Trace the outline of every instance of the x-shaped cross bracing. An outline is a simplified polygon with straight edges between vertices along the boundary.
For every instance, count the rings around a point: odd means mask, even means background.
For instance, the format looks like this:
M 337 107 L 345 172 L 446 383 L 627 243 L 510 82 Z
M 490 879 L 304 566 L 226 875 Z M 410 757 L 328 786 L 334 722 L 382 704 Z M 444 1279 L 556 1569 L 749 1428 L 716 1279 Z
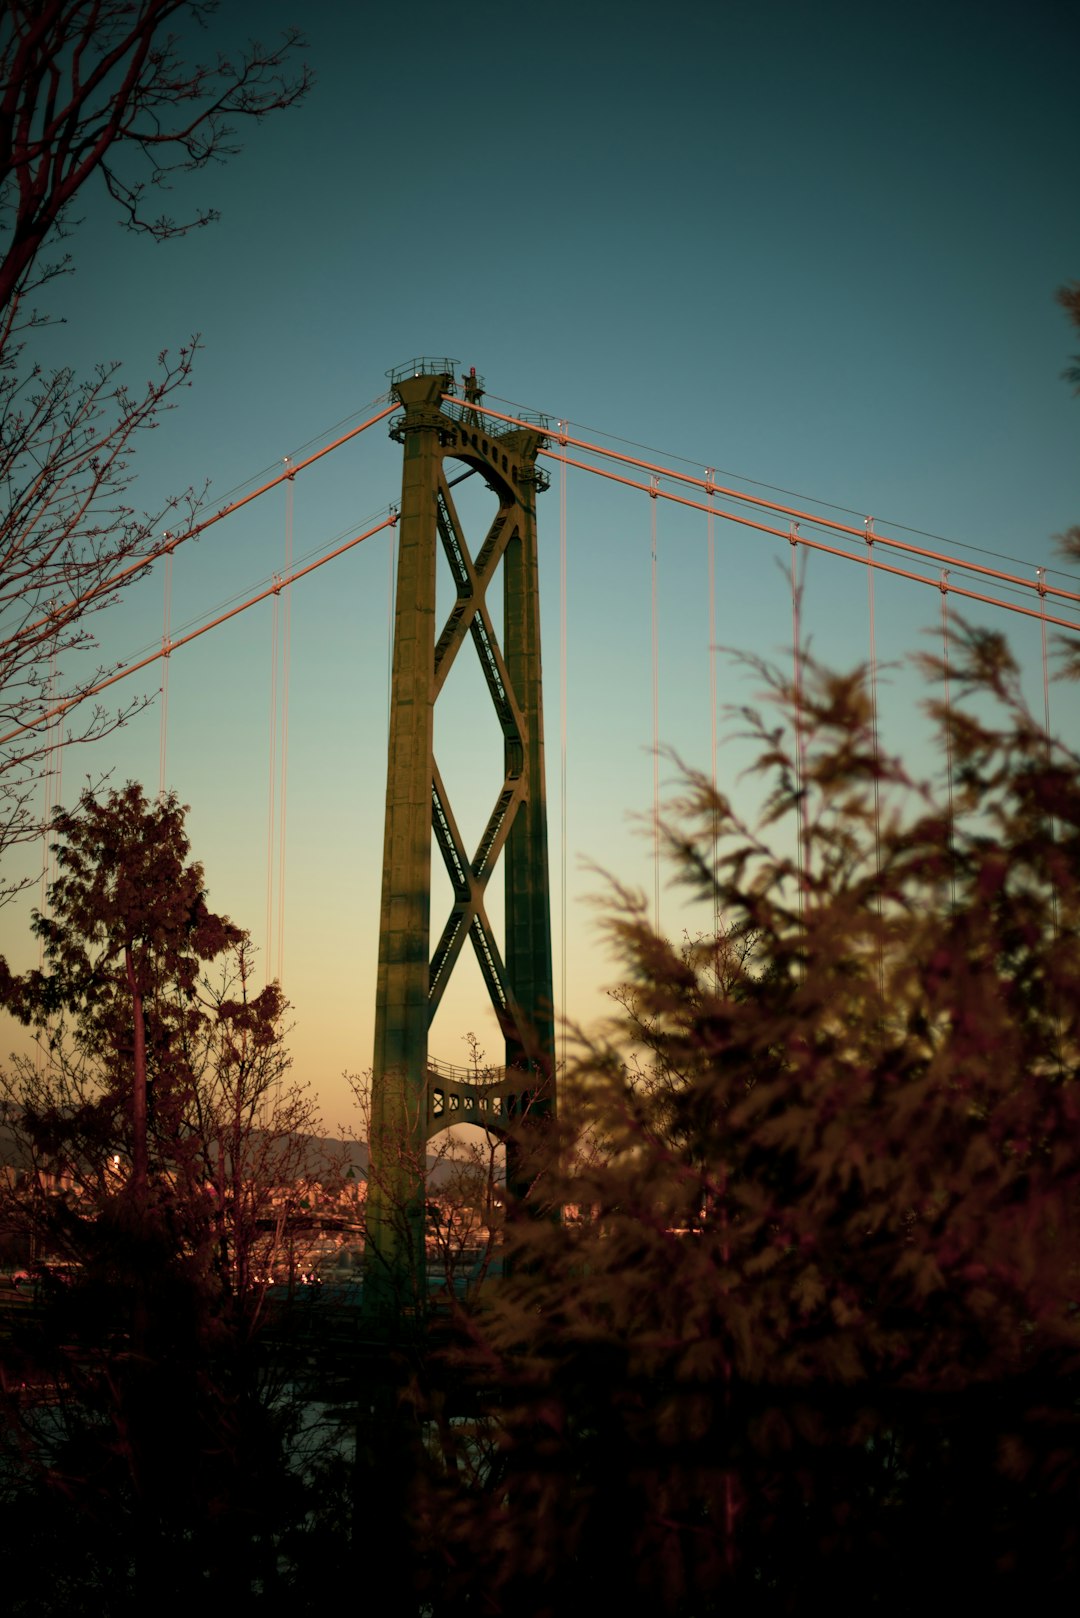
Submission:
M 514 533 L 506 507 L 497 513 L 474 564 L 444 474 L 440 470 L 437 503 L 438 530 L 457 590 L 456 600 L 435 647 L 434 694 L 438 696 L 467 634 L 471 635 L 505 742 L 506 769 L 503 783 L 472 860 L 468 858 L 437 764 L 433 764 L 432 795 L 432 825 L 454 893 L 454 902 L 429 966 L 429 1023 L 433 1019 L 466 937 L 470 938 L 495 1011 L 505 1031 L 513 1030 L 523 1039 L 525 1028 L 484 904 L 487 883 L 499 859 L 525 791 L 522 716 L 486 604 L 486 593 Z

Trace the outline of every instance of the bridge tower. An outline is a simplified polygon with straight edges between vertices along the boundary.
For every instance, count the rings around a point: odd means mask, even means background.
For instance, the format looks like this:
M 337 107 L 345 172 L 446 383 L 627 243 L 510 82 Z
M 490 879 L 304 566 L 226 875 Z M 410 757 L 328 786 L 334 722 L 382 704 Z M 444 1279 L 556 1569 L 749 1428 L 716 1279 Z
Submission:
M 536 496 L 550 481 L 536 463 L 544 423 L 509 429 L 483 415 L 479 380 L 472 373 L 455 401 L 455 361 L 422 358 L 387 374 L 404 414 L 393 417 L 389 431 L 403 449 L 372 1091 L 366 1296 L 371 1311 L 386 1315 L 421 1304 L 425 1285 L 425 1165 L 429 1138 L 454 1122 L 475 1122 L 507 1139 L 509 1184 L 520 1178 L 520 1155 L 513 1141 L 522 1122 L 553 1116 L 555 1105 L 553 998 L 541 682 Z M 504 779 L 478 845 L 471 854 L 463 842 L 434 752 L 434 709 L 451 667 L 469 640 L 475 650 L 503 738 Z M 481 1082 L 430 1057 L 429 1028 L 467 939 L 476 957 L 505 1039 L 505 1067 Z M 499 502 L 488 531 L 470 544 L 455 506 L 451 487 L 473 475 L 482 477 Z M 431 867 L 433 843 L 439 848 L 454 893 L 450 914 L 431 949 Z M 501 857 L 504 876 L 504 935 L 501 949 L 485 909 L 485 890 Z M 438 551 L 446 557 L 456 594 L 445 624 L 435 621 Z M 503 643 L 500 647 L 485 598 L 502 570 Z M 460 463 L 459 474 L 447 478 L 448 461 Z

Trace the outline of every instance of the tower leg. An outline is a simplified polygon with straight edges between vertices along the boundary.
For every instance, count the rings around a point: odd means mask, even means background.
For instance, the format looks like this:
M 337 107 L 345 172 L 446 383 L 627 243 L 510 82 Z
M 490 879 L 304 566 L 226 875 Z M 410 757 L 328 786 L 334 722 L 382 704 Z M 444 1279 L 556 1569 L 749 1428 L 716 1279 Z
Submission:
M 365 1301 L 370 1312 L 393 1315 L 418 1304 L 417 1289 L 423 1285 L 424 1262 L 433 726 L 436 535 L 436 493 L 441 462 L 438 417 L 445 376 L 424 375 L 399 384 L 398 393 L 406 407 L 393 660 L 370 1135 Z
M 524 1115 L 518 1122 L 524 1133 L 521 1142 L 512 1136 L 507 1145 L 507 1183 L 513 1201 L 525 1200 L 531 1176 L 523 1145 L 534 1124 L 553 1118 L 555 1106 L 553 983 L 547 833 L 535 483 L 527 483 L 519 533 L 509 542 L 504 560 L 504 640 L 507 669 L 518 696 L 523 724 L 522 740 L 527 791 L 510 832 L 505 853 L 505 951 L 507 971 L 518 1004 L 527 1010 L 526 1026 L 510 1031 L 506 1044 L 506 1067 L 528 1069 L 531 1080 Z

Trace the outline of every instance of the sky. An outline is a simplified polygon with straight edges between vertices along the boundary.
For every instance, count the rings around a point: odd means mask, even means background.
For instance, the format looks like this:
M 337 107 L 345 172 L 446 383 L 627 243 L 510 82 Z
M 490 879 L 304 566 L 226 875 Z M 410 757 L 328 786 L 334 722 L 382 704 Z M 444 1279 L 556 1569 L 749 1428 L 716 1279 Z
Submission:
M 137 453 L 132 503 L 150 512 L 183 488 L 209 485 L 208 510 L 380 408 L 388 369 L 416 355 L 446 355 L 480 371 L 496 408 L 541 410 L 582 438 L 648 446 L 648 460 L 690 463 L 794 505 L 830 504 L 941 550 L 998 553 L 1016 573 L 1054 564 L 1053 536 L 1080 520 L 1080 406 L 1060 374 L 1077 345 L 1053 290 L 1079 274 L 1077 12 L 1069 2 L 903 5 L 555 0 L 543 8 L 342 5 L 332 0 L 225 0 L 200 53 L 301 25 L 315 85 L 304 104 L 247 131 L 238 158 L 176 186 L 168 211 L 211 205 L 220 221 L 162 246 L 129 235 L 99 186 L 82 194 L 72 276 L 52 285 L 50 308 L 64 322 L 35 336 L 35 358 L 82 372 L 114 359 L 140 384 L 160 354 L 200 335 L 193 385 Z M 353 1120 L 342 1074 L 371 1066 L 387 719 L 391 536 L 385 531 L 290 590 L 284 900 L 280 896 L 281 717 L 270 723 L 275 611 L 268 601 L 170 659 L 164 781 L 182 800 L 213 905 L 247 928 L 292 1002 L 294 1074 L 313 1086 L 331 1128 Z M 609 877 L 653 893 L 652 553 L 655 527 L 660 742 L 689 766 L 711 771 L 714 730 L 760 683 L 726 651 L 790 658 L 789 546 L 717 520 L 710 587 L 707 518 L 551 465 L 553 484 L 539 506 L 557 1010 L 576 1024 L 606 1016 L 620 969 L 601 933 Z M 400 451 L 380 424 L 295 479 L 251 506 L 176 554 L 171 583 L 171 633 L 260 588 L 283 566 L 289 526 L 296 560 L 377 523 L 400 492 Z M 934 774 L 910 654 L 934 647 L 938 592 L 879 578 L 874 590 L 884 744 Z M 482 827 L 500 779 L 494 724 L 478 674 L 458 660 L 438 722 L 437 753 L 468 842 Z M 807 561 L 801 628 L 816 655 L 845 668 L 869 657 L 866 571 L 816 554 Z M 60 799 L 70 803 L 88 773 L 160 786 L 161 674 L 153 668 L 130 685 L 152 700 L 140 718 L 95 747 L 64 757 Z M 98 620 L 100 662 L 121 661 L 161 641 L 166 588 L 160 571 Z M 471 962 L 433 1027 L 432 1053 L 463 1062 L 470 1031 L 495 1062 L 499 1041 Z M 37 964 L 28 922 L 37 887 L 0 912 L 0 951 L 15 969 Z M 1039 625 L 988 611 L 985 620 L 1009 631 L 1034 705 L 1043 702 Z M 744 743 L 719 746 L 719 784 L 754 812 Z M 1052 726 L 1080 743 L 1076 688 L 1053 688 Z M 673 937 L 700 922 L 665 885 L 660 924 Z M 484 530 L 483 497 L 462 492 L 463 511 Z M 678 793 L 679 769 L 664 753 L 663 792 Z M 433 927 L 449 902 L 436 877 Z M 6 1023 L 0 1044 L 18 1048 L 21 1031 Z M 565 770 L 561 643 L 566 633 Z M 278 698 L 284 608 L 278 601 Z

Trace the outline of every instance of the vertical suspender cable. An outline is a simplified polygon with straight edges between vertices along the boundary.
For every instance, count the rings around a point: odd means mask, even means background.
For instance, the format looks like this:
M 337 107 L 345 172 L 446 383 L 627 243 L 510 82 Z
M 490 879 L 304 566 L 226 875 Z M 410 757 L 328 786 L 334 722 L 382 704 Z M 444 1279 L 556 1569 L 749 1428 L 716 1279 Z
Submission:
M 277 773 L 276 749 L 278 712 L 277 691 L 279 623 L 279 592 L 275 588 L 272 611 L 270 690 L 267 855 L 266 930 L 265 939 L 265 973 L 267 983 L 272 979 L 274 958 L 273 941 L 274 905 L 273 907 Z M 279 580 L 280 575 L 275 575 L 275 583 Z
M 51 823 L 53 812 L 61 807 L 63 750 L 63 716 L 58 714 L 50 727 L 49 734 L 47 762 L 46 766 L 49 792 L 47 819 Z M 50 886 L 57 876 L 58 863 L 55 848 L 50 844 L 48 848 L 47 882 Z M 54 646 L 50 660 L 50 684 L 54 693 L 59 680 L 56 650 Z
M 657 572 L 657 514 L 658 478 L 654 475 L 651 480 L 651 647 L 653 792 L 653 839 L 654 895 L 653 924 L 656 934 L 660 933 L 660 800 L 659 777 L 659 638 Z
M 159 798 L 164 799 L 166 787 L 167 749 L 170 661 L 171 607 L 173 553 L 170 549 L 165 557 L 163 597 L 162 672 L 159 759 Z
M 51 790 L 51 729 L 50 725 L 45 753 L 45 761 L 42 779 L 42 839 L 38 910 L 43 917 L 46 913 L 50 855 L 49 842 L 52 813 Z M 39 952 L 38 971 L 44 971 L 44 935 L 39 936 Z M 52 680 L 50 675 L 49 688 L 50 702 L 52 698 Z
M 50 841 L 52 817 L 60 801 L 60 776 L 62 753 L 62 716 L 57 716 L 50 722 L 46 736 L 43 773 L 42 864 L 40 883 L 39 911 L 42 916 L 48 915 L 48 896 L 50 886 L 55 876 L 56 860 Z M 57 679 L 57 659 L 55 645 L 50 654 L 50 669 L 47 688 L 50 705 L 54 701 Z M 39 949 L 39 970 L 44 970 L 44 938 L 41 937 Z
M 1047 644 L 1045 567 L 1041 566 L 1036 569 L 1042 615 L 1041 626 L 1041 644 L 1044 704 L 1044 726 L 1048 747 L 1050 742 L 1050 707 L 1048 651 Z
M 566 1071 L 567 1007 L 567 773 L 568 691 L 567 554 L 567 466 L 564 458 L 561 465 L 559 506 L 560 524 L 560 919 L 561 941 L 560 990 L 560 1067 Z M 559 421 L 560 443 L 566 445 L 566 421 Z
M 798 809 L 796 831 L 798 884 L 800 916 L 805 913 L 805 899 L 808 875 L 807 870 L 808 847 L 806 811 L 805 758 L 802 716 L 802 671 L 800 629 L 801 588 L 798 578 L 799 523 L 794 522 L 790 524 L 792 624 L 793 646 L 794 763 Z
M 880 871 L 881 852 L 880 835 L 880 781 L 878 772 L 879 754 L 878 693 L 875 614 L 873 532 L 873 518 L 868 516 L 865 520 L 865 533 L 868 562 L 867 571 L 868 591 L 869 639 L 869 663 L 871 714 L 871 740 L 874 759 L 874 823 L 876 868 Z
M 713 900 L 713 951 L 717 950 L 720 936 L 721 922 L 718 892 L 715 886 L 718 863 L 718 828 L 714 802 L 718 792 L 718 724 L 717 703 L 718 697 L 715 568 L 714 514 L 710 507 L 707 517 L 708 617 L 711 765 L 711 785 L 714 801 L 711 822 L 711 869 L 714 883 Z M 711 499 L 715 491 L 713 487 L 715 472 L 713 468 L 707 468 L 705 478 L 707 498 Z
M 53 813 L 60 805 L 63 750 L 63 714 L 58 714 L 49 725 L 46 742 L 43 776 L 44 795 L 42 868 L 39 904 L 39 912 L 43 917 L 48 915 L 50 889 L 57 876 L 57 858 L 50 840 Z M 56 646 L 51 651 L 48 690 L 50 704 L 55 698 L 58 676 Z M 47 1036 L 36 1040 L 34 1060 L 37 1073 L 43 1072 L 49 1043 Z M 38 971 L 44 971 L 45 959 L 45 941 L 43 936 L 39 944 Z
M 942 660 L 944 691 L 944 730 L 946 754 L 948 816 L 948 839 L 950 856 L 953 850 L 955 825 L 953 740 L 951 714 L 950 657 L 947 602 L 949 569 L 943 569 L 940 580 L 943 654 Z M 956 895 L 956 880 L 950 857 L 950 881 L 951 897 L 954 904 Z
M 393 686 L 393 660 L 396 601 L 397 522 L 396 518 L 389 528 L 387 635 L 387 740 L 389 741 L 391 718 Z
M 58 714 L 53 728 L 52 743 L 52 772 L 53 787 L 52 800 L 53 808 L 61 807 L 62 791 L 62 775 L 64 754 L 63 747 L 63 716 Z M 49 878 L 50 883 L 55 880 L 58 872 L 58 862 L 56 852 L 50 848 Z
M 272 972 L 280 986 L 283 976 L 284 946 L 284 886 L 286 841 L 285 800 L 287 772 L 289 640 L 290 620 L 289 585 L 281 583 L 291 569 L 293 512 L 293 476 L 287 475 L 285 486 L 286 493 L 284 574 L 275 573 L 271 643 L 268 810 L 267 843 L 266 980 L 270 981 Z M 290 457 L 283 457 L 286 474 L 290 472 Z M 277 903 L 275 908 L 275 864 L 277 868 Z
M 283 591 L 281 637 L 281 723 L 279 817 L 278 913 L 277 924 L 277 979 L 280 986 L 284 983 L 286 839 L 287 820 L 288 742 L 291 610 L 291 588 L 286 582 Z M 294 476 L 290 476 L 286 484 L 285 549 L 284 573 L 287 580 L 292 571 Z M 291 465 L 290 458 L 285 456 L 286 470 Z
M 880 879 L 881 865 L 880 771 L 877 669 L 874 585 L 873 517 L 868 515 L 864 522 L 867 556 L 869 635 L 870 650 L 869 663 L 871 710 L 871 740 L 873 755 L 873 783 L 875 874 Z M 879 929 L 878 948 L 877 952 L 879 992 L 884 994 L 884 967 L 883 944 Z M 875 895 L 875 909 L 880 921 L 882 911 L 880 891 Z
M 1043 679 L 1045 754 L 1047 766 L 1051 762 L 1052 748 L 1050 721 L 1049 665 L 1047 640 L 1045 567 L 1039 566 L 1036 571 L 1042 612 L 1041 631 L 1041 650 Z M 1056 841 L 1056 818 L 1051 814 L 1048 818 L 1048 830 L 1051 843 Z M 1056 889 L 1052 894 L 1052 909 L 1056 926 L 1058 913 L 1058 903 Z

